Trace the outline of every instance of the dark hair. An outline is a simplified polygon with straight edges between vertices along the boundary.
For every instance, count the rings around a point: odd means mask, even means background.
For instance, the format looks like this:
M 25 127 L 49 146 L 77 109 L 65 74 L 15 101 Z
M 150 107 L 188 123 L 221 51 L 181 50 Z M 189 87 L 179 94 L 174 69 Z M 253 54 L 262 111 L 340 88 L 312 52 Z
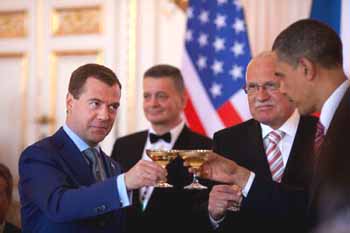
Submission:
M 341 66 L 343 62 L 342 51 L 342 44 L 341 40 L 337 34 L 332 28 L 325 24 L 316 20 L 310 19 L 303 19 L 292 24 L 280 33 L 275 40 L 273 44 L 272 50 L 276 51 L 279 58 L 296 67 L 300 58 L 304 57 L 315 63 L 320 65 L 325 68 L 329 69 Z
M 4 179 L 7 185 L 6 192 L 6 193 L 8 200 L 11 200 L 12 198 L 13 182 L 13 178 L 10 171 L 8 167 L 1 163 L 0 164 L 0 177 Z
M 121 90 L 121 84 L 118 79 L 115 73 L 110 69 L 102 65 L 96 64 L 91 64 L 93 63 L 89 64 L 86 64 L 79 67 L 71 74 L 68 91 L 71 94 L 77 99 L 79 97 L 83 90 L 84 85 L 87 79 L 92 77 L 107 84 L 107 85 L 112 86 L 116 84 L 118 85 Z
M 152 67 L 147 70 L 144 75 L 144 78 L 150 77 L 153 78 L 171 78 L 173 81 L 177 90 L 179 90 L 179 92 L 184 92 L 185 88 L 185 86 L 183 78 L 180 70 L 177 68 L 173 66 L 165 64 L 161 64 Z

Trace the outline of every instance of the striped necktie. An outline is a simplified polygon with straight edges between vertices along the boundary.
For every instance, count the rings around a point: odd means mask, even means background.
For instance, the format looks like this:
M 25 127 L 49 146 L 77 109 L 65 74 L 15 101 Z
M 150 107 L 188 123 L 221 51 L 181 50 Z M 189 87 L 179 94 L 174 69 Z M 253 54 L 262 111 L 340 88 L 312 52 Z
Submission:
M 279 143 L 283 137 L 284 137 L 285 133 L 279 130 L 274 130 L 276 131 L 271 131 L 268 135 L 268 144 L 266 148 L 266 154 L 270 169 L 272 177 L 273 180 L 280 183 L 283 175 L 284 169 L 282 154 L 278 146 Z
M 94 148 L 89 148 L 83 151 L 84 155 L 85 155 L 93 174 L 96 181 L 103 181 L 106 177 L 106 176 L 102 160 L 101 159 L 98 151 Z
M 318 154 L 321 146 L 324 140 L 324 134 L 325 128 L 321 122 L 319 121 L 317 122 L 317 126 L 314 142 L 314 150 L 315 154 Z

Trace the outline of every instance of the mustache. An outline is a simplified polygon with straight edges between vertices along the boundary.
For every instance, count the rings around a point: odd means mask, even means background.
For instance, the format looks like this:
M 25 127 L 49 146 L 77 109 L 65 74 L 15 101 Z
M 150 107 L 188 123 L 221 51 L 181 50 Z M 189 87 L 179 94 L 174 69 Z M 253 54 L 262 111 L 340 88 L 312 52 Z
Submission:
M 262 107 L 274 105 L 274 102 L 270 100 L 266 101 L 262 101 L 264 102 L 259 101 L 255 101 L 254 106 L 257 107 Z

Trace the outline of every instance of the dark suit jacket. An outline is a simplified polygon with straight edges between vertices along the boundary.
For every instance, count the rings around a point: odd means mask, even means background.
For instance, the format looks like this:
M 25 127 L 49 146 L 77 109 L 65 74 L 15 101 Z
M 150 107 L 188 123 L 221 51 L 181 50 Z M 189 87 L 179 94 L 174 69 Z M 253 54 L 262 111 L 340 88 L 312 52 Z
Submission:
M 271 175 L 264 148 L 261 133 L 261 128 L 258 122 L 254 120 L 250 120 L 236 126 L 215 133 L 214 138 L 214 151 L 219 153 L 236 162 L 240 165 L 252 171 L 256 174 L 254 181 L 247 197 L 243 199 L 240 212 L 233 213 L 229 211 L 220 229 L 225 232 L 231 232 L 233 228 L 237 232 L 256 232 L 256 228 L 263 232 L 303 232 L 305 223 L 305 216 L 307 204 L 307 188 L 311 177 L 312 149 L 313 141 L 317 119 L 313 117 L 301 117 L 285 171 L 281 183 L 274 182 Z
M 309 213 L 314 225 L 322 223 L 327 220 L 331 220 L 338 215 L 343 215 L 349 213 L 350 207 L 350 89 L 348 89 L 340 103 L 334 115 L 325 137 L 323 144 L 321 145 L 319 154 L 315 157 L 316 163 L 315 173 L 312 181 Z
M 61 127 L 53 136 L 44 139 L 32 145 L 25 149 L 20 158 L 19 165 L 19 173 L 20 177 L 19 186 L 19 191 L 21 203 L 21 210 L 22 230 L 26 233 L 32 232 L 39 233 L 71 233 L 82 232 L 86 233 L 105 232 L 121 232 L 123 227 L 122 222 L 122 213 L 117 188 L 116 175 L 121 173 L 120 166 L 103 153 L 103 160 L 108 178 L 104 182 L 95 183 L 92 173 L 82 154 Z
M 138 191 L 134 191 L 134 195 L 133 206 L 127 209 L 127 232 L 139 232 L 141 228 L 146 232 L 178 232 L 189 229 L 191 207 L 195 200 L 195 192 L 187 191 L 183 190 L 183 187 L 192 181 L 191 176 L 183 165 L 183 161 L 178 157 L 167 166 L 168 174 L 168 182 L 174 185 L 174 188 L 164 189 L 155 188 L 144 212 L 141 211 L 138 195 Z M 112 154 L 112 158 L 119 162 L 123 169 L 128 170 L 138 162 L 142 157 L 143 152 L 148 135 L 148 131 L 143 131 L 120 138 L 115 143 Z M 211 149 L 211 139 L 205 137 L 195 133 L 185 126 L 174 145 L 173 149 Z
M 14 225 L 8 222 L 5 223 L 4 233 L 21 233 L 21 229 Z

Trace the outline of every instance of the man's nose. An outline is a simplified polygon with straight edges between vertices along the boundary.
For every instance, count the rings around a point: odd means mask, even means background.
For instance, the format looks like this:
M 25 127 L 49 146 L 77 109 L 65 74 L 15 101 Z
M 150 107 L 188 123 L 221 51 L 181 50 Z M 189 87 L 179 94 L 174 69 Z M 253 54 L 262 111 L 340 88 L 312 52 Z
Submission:
M 256 94 L 256 98 L 261 101 L 264 100 L 269 99 L 270 97 L 270 95 L 266 89 L 262 86 L 260 87 L 259 87 Z
M 98 119 L 103 120 L 108 120 L 110 118 L 110 114 L 109 109 L 107 106 L 104 106 L 100 108 L 98 112 Z

